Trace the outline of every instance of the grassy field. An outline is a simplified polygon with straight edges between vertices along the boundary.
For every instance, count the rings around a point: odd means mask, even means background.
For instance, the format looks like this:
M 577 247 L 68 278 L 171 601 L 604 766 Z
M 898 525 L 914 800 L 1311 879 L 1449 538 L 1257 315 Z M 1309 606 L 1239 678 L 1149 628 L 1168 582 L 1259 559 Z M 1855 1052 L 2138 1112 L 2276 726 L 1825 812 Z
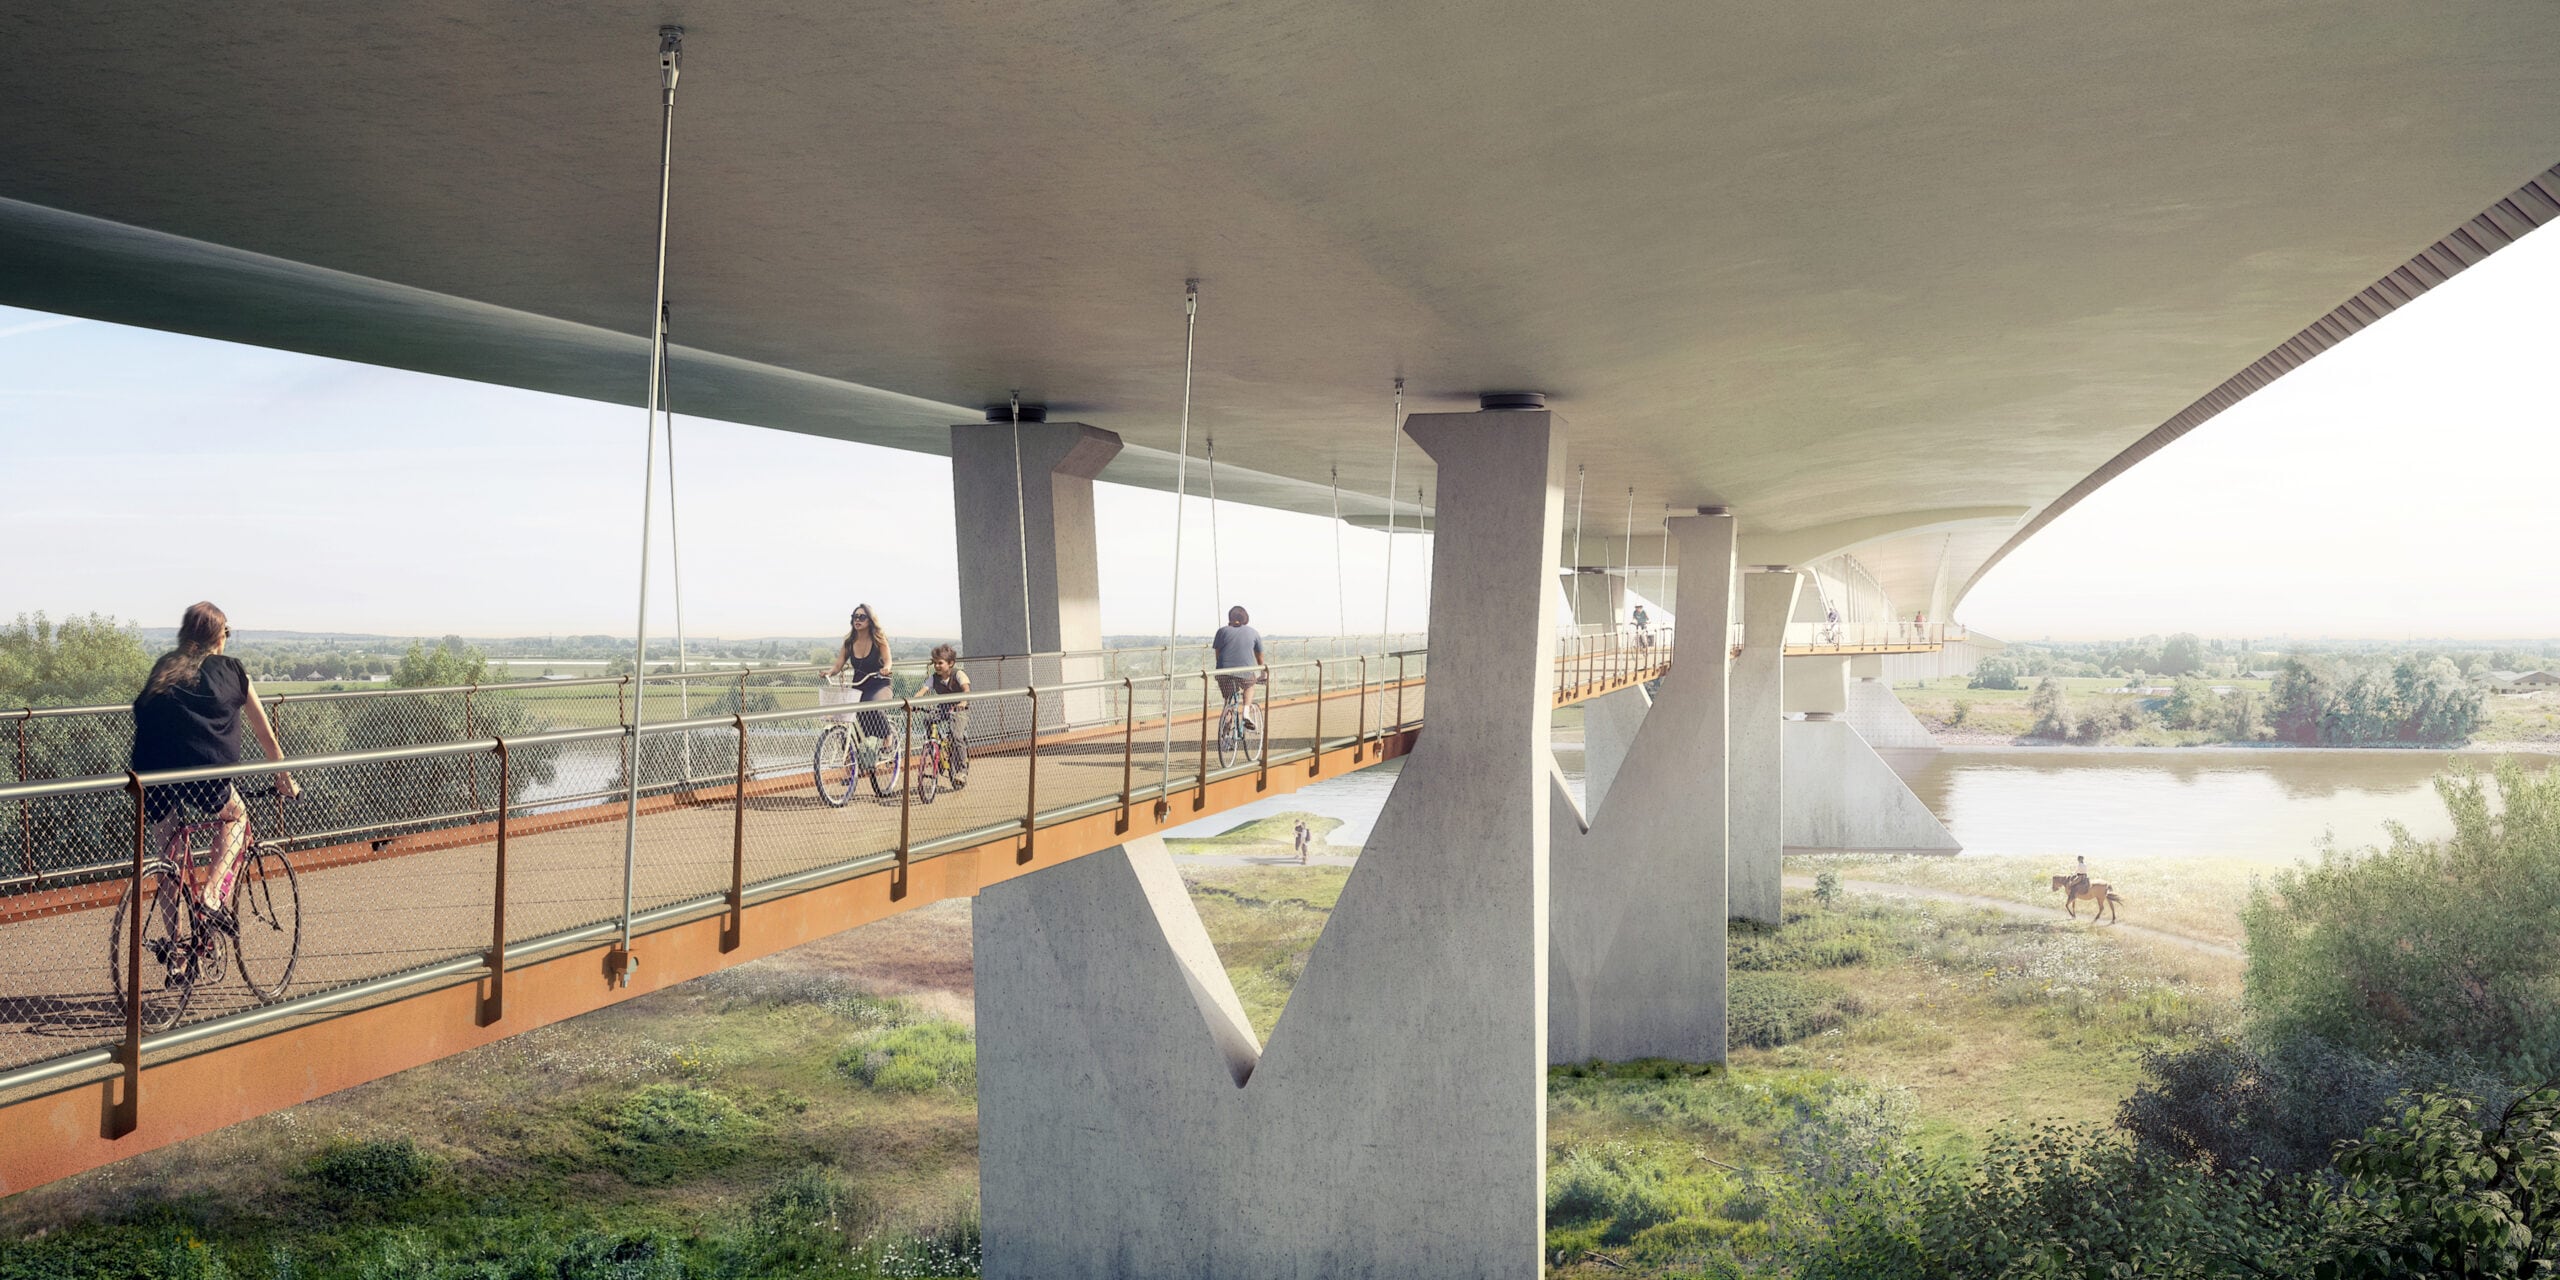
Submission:
M 2119 918 L 2145 927 L 2225 945 L 2238 945 L 2243 938 L 2238 917 L 2253 884 L 2285 863 L 2237 859 L 2150 857 L 2126 860 L 2103 868 L 2101 876 L 2125 899 L 2118 907 Z M 1788 858 L 1788 873 L 1810 876 L 1829 868 L 1846 880 L 1908 885 L 2003 900 L 2051 910 L 2058 921 L 2064 918 L 2061 897 L 2049 885 L 2056 864 L 2051 858 L 1969 856 L 1946 858 L 1829 855 Z

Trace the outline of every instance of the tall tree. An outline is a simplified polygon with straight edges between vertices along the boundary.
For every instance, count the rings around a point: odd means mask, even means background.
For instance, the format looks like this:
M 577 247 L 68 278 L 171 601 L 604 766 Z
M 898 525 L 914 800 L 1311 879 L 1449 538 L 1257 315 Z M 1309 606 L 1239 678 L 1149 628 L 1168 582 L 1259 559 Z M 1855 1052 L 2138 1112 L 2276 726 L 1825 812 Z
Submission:
M 144 648 L 139 629 L 102 614 L 74 615 L 54 625 L 43 612 L 19 615 L 14 623 L 0 630 L 0 706 L 56 706 L 101 705 L 129 702 L 138 692 L 151 667 L 152 655 Z

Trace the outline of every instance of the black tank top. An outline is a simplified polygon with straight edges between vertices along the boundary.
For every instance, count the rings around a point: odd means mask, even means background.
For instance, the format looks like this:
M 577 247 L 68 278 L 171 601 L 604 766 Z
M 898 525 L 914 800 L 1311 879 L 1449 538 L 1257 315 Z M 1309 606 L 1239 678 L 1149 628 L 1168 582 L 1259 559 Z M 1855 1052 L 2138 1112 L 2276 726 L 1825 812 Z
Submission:
M 214 654 L 204 657 L 195 678 L 157 693 L 144 693 L 133 704 L 134 737 L 130 759 L 133 770 L 141 772 L 239 763 L 242 753 L 240 713 L 247 700 L 249 679 L 240 661 L 227 655 Z
M 875 638 L 869 657 L 855 654 L 852 642 L 847 642 L 844 652 L 854 676 L 854 684 L 858 686 L 868 685 L 883 677 L 884 647 Z

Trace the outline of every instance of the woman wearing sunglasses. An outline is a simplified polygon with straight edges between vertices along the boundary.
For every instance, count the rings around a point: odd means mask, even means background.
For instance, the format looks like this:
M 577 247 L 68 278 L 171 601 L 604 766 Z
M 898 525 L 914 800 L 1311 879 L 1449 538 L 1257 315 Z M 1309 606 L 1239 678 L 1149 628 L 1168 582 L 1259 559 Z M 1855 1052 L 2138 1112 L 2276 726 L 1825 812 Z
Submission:
M 858 604 L 849 617 L 849 631 L 840 646 L 838 659 L 826 674 L 831 680 L 850 666 L 852 677 L 848 684 L 860 702 L 883 701 L 893 697 L 891 647 L 869 605 Z M 861 712 L 857 718 L 862 735 L 887 743 L 891 731 L 885 716 L 875 712 Z M 876 768 L 891 767 L 884 754 Z

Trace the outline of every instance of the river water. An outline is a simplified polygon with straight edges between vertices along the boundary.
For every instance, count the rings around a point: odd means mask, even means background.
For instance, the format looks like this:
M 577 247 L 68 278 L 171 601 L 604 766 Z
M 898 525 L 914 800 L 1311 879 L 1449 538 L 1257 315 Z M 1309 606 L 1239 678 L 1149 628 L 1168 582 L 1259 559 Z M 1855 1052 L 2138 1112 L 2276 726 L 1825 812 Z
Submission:
M 2325 835 L 2354 847 L 2386 841 L 2385 823 L 2397 820 L 2422 837 L 2444 836 L 2451 828 L 2430 781 L 2446 768 L 2468 763 L 2486 770 L 2493 756 L 2412 750 L 2001 748 L 1956 747 L 1934 752 L 1895 753 L 1890 762 L 1972 856 L 2087 854 L 2092 860 L 2203 855 L 2286 862 L 2315 856 Z M 1204 839 L 1263 817 L 1296 811 L 1336 818 L 1344 824 L 1329 839 L 1337 848 L 1364 843 L 1397 774 L 1400 761 L 1259 802 L 1167 833 L 1174 838 Z M 1560 757 L 1578 793 L 1579 752 L 1568 748 Z M 2520 756 L 2530 770 L 2548 768 L 2552 756 Z
M 1995 748 L 1909 753 L 1892 762 L 1917 794 L 1972 855 L 2087 855 L 2093 858 L 2202 855 L 2286 861 L 2315 856 L 2325 836 L 2351 847 L 2385 843 L 2387 822 L 2398 821 L 2423 838 L 2445 836 L 2451 828 L 2431 781 L 2448 768 L 2467 764 L 2486 770 L 2495 757 L 2437 751 L 2373 749 L 2215 749 Z M 2549 756 L 2520 756 L 2529 769 L 2548 768 Z

